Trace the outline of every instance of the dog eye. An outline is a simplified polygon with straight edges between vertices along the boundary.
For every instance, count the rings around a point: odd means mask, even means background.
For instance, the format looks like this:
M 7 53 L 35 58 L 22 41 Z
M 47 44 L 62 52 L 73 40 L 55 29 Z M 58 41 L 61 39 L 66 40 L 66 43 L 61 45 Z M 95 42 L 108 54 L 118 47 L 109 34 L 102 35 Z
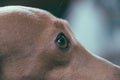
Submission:
M 65 37 L 64 33 L 59 33 L 56 38 L 55 42 L 58 47 L 63 50 L 68 49 L 70 47 L 70 43 L 66 36 Z

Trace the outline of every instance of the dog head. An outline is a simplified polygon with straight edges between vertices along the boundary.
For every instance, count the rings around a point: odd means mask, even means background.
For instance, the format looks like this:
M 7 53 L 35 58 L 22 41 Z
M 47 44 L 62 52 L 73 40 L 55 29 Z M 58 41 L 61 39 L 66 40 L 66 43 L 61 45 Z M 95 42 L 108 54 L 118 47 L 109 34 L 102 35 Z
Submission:
M 6 6 L 8 7 L 4 7 L 0 8 L 0 63 L 1 61 L 0 68 L 1 80 L 120 80 L 120 68 L 102 59 L 91 54 L 75 39 L 74 35 L 70 29 L 68 23 L 64 20 L 54 17 L 53 15 L 46 11 L 34 8 L 19 6 Z

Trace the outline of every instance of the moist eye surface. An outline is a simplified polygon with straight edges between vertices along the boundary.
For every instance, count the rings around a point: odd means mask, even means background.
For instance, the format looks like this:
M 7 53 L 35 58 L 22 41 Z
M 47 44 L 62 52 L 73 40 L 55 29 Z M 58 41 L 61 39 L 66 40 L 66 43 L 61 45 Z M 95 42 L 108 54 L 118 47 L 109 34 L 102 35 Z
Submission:
M 62 32 L 58 34 L 56 38 L 55 42 L 58 48 L 63 49 L 68 49 L 70 44 L 69 40 L 67 38 L 63 32 Z

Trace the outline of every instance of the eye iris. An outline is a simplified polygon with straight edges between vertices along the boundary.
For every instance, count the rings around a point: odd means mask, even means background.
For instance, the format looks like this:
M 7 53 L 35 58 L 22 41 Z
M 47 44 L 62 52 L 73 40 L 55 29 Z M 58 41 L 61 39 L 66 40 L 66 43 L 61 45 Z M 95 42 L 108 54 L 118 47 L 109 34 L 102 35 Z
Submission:
M 60 36 L 60 38 L 58 40 L 58 44 L 62 46 L 66 43 L 64 36 Z
M 56 39 L 56 43 L 59 48 L 63 49 L 67 49 L 69 46 L 69 42 L 65 35 L 62 33 L 58 34 L 58 35 Z

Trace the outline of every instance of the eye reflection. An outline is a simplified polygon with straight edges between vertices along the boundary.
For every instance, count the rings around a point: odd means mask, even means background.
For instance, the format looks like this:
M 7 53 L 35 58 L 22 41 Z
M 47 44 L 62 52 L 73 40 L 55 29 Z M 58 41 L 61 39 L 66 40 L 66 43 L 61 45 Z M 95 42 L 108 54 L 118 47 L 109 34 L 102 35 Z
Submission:
M 62 32 L 58 34 L 56 38 L 55 42 L 58 48 L 59 47 L 61 49 L 68 49 L 70 45 L 70 43 L 66 36 L 65 37 L 64 32 L 63 34 Z

